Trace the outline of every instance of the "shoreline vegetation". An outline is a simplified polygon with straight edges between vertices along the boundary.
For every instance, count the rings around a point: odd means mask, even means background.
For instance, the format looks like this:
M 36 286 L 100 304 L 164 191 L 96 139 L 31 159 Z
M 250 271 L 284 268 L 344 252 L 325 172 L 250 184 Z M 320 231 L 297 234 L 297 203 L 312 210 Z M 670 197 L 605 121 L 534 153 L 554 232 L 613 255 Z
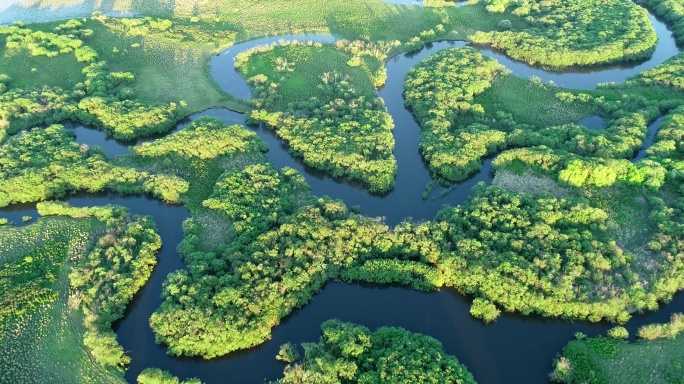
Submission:
M 108 158 L 101 149 L 78 144 L 64 123 L 72 121 L 103 131 L 107 137 L 127 141 L 168 132 L 191 113 L 218 106 L 248 113 L 248 123 L 269 126 L 304 163 L 333 175 L 361 181 L 371 193 L 390 193 L 397 172 L 392 116 L 375 92 L 387 82 L 385 63 L 397 54 L 412 51 L 436 40 L 465 40 L 502 49 L 514 59 L 552 69 L 640 60 L 652 55 L 657 38 L 644 9 L 627 0 L 514 1 L 484 0 L 465 7 L 404 7 L 368 0 L 293 0 L 278 6 L 258 1 L 249 6 L 235 0 L 218 4 L 183 2 L 171 10 L 166 3 L 146 2 L 131 10 L 146 17 L 114 18 L 95 13 L 92 18 L 27 25 L 19 21 L 0 28 L 0 205 L 37 202 L 41 219 L 24 227 L 0 226 L 0 309 L 0 350 L 19 352 L 22 363 L 6 352 L 0 353 L 0 369 L 16 381 L 122 382 L 128 359 L 111 326 L 150 277 L 162 242 L 150 217 L 132 216 L 122 207 L 74 208 L 52 200 L 77 191 L 151 195 L 168 203 L 183 204 L 191 211 L 178 251 L 188 267 L 170 274 L 163 285 L 163 302 L 149 320 L 157 341 L 168 346 L 168 354 L 212 358 L 261 344 L 287 315 L 304 306 L 329 281 L 399 284 L 423 291 L 453 288 L 472 299 L 470 314 L 488 323 L 504 312 L 577 320 L 626 322 L 632 313 L 656 309 L 684 287 L 684 207 L 683 172 L 684 98 L 680 92 L 681 54 L 624 82 L 589 91 L 565 89 L 533 79 L 519 79 L 472 48 L 446 48 L 418 63 L 404 80 L 404 101 L 422 127 L 420 150 L 435 182 L 450 186 L 466 178 L 491 156 L 497 175 L 493 186 L 477 185 L 470 199 L 458 207 L 445 206 L 430 222 L 406 221 L 394 227 L 349 210 L 342 201 L 312 195 L 303 176 L 292 168 L 277 169 L 263 156 L 269 147 L 249 129 L 210 118 L 196 119 L 183 130 L 131 147 L 131 154 Z M 402 366 L 410 377 L 470 383 L 474 378 L 433 339 L 396 328 L 368 329 L 360 325 L 331 320 L 323 324 L 321 341 L 305 345 L 304 359 L 295 358 L 295 346 L 286 344 L 278 357 L 289 364 L 280 383 L 311 382 L 326 378 L 364 382 L 406 379 Z M 252 87 L 254 98 L 240 101 L 225 93 L 209 75 L 208 58 L 229 46 L 255 37 L 299 32 L 327 32 L 342 38 L 334 44 L 284 42 L 240 53 L 234 66 Z M 594 378 L 604 383 L 611 370 L 603 359 L 635 347 L 600 338 L 572 341 L 557 362 L 553 378 L 570 382 Z M 679 42 L 682 0 L 637 0 L 671 23 Z M 646 327 L 642 334 L 675 336 L 667 348 L 680 349 L 680 316 L 669 325 Z M 150 367 L 137 378 L 140 383 L 180 382 L 170 374 Z M 592 114 L 604 119 L 606 128 L 593 130 L 576 123 Z M 443 362 L 437 369 L 424 360 L 416 361 L 417 347 Z M 638 160 L 650 133 L 655 141 Z M 661 116 L 656 133 L 648 127 Z
M 6 227 L 0 230 L 3 247 L 0 272 L 0 289 L 2 301 L 2 321 L 0 325 L 0 363 L 3 368 L 3 380 L 10 382 L 36 382 L 44 380 L 70 382 L 123 382 L 124 366 L 130 362 L 117 340 L 111 324 L 123 316 L 125 308 L 135 294 L 147 281 L 156 262 L 156 254 L 162 244 L 150 217 L 130 216 L 124 208 L 116 207 L 72 208 L 63 203 L 43 202 L 38 204 L 38 211 L 44 218 L 25 227 Z
M 673 314 L 669 323 L 645 325 L 637 330 L 638 341 L 626 341 L 630 334 L 622 327 L 617 327 L 610 330 L 606 336 L 590 338 L 580 333 L 575 334 L 576 340 L 571 341 L 564 347 L 562 353 L 554 360 L 554 369 L 550 375 L 552 381 L 560 383 L 569 383 L 586 382 L 606 384 L 638 381 L 639 382 L 656 382 L 679 383 L 684 375 L 684 344 L 683 340 L 684 320 L 681 313 Z

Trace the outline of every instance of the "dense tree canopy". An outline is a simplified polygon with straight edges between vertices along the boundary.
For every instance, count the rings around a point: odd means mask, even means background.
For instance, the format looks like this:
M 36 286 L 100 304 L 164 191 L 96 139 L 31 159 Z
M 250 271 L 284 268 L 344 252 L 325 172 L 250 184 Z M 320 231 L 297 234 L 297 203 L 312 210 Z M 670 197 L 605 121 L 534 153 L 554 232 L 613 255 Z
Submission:
M 652 54 L 657 40 L 655 32 L 649 21 L 646 11 L 627 0 L 554 0 L 538 1 L 484 0 L 487 10 L 496 13 L 504 13 L 514 18 L 522 18 L 528 26 L 522 29 L 509 30 L 504 26 L 499 31 L 477 32 L 471 36 L 471 40 L 477 43 L 488 44 L 503 50 L 511 57 L 532 64 L 537 64 L 548 67 L 559 68 L 577 65 L 592 65 L 647 58 Z
M 434 176 L 450 182 L 460 181 L 481 167 L 481 161 L 483 157 L 501 148 L 506 142 L 505 133 L 479 123 L 472 123 L 471 115 L 481 115 L 484 111 L 481 105 L 473 102 L 473 96 L 481 93 L 490 87 L 492 80 L 504 70 L 495 60 L 484 57 L 473 48 L 457 49 L 453 48 L 443 50 L 429 57 L 410 70 L 406 77 L 404 95 L 406 104 L 413 112 L 422 127 L 420 148 Z
M 133 147 L 133 154 L 145 157 L 159 157 L 174 154 L 185 157 L 194 157 L 202 159 L 212 159 L 220 156 L 237 152 L 245 152 L 266 151 L 268 146 L 254 133 L 246 130 L 240 126 L 228 126 L 219 120 L 212 118 L 206 117 L 194 121 L 181 131 L 164 138 Z
M 285 368 L 284 377 L 276 382 L 281 384 L 330 383 L 430 383 L 475 384 L 475 380 L 465 367 L 454 357 L 445 353 L 437 340 L 424 335 L 412 333 L 401 328 L 383 327 L 374 332 L 362 326 L 337 320 L 328 320 L 321 325 L 322 335 L 319 342 L 303 344 L 305 355 L 301 361 L 289 361 L 289 365 Z
M 376 57 L 360 59 L 360 51 L 354 57 L 336 47 L 301 43 L 276 47 L 272 46 L 258 55 L 243 54 L 235 63 L 247 78 L 255 92 L 255 108 L 250 117 L 252 123 L 263 123 L 275 130 L 277 135 L 287 142 L 294 154 L 302 157 L 306 164 L 329 172 L 334 176 L 343 176 L 362 181 L 373 192 L 386 193 L 393 188 L 396 169 L 396 162 L 392 153 L 395 142 L 390 130 L 395 126 L 382 101 L 373 97 L 371 76 L 375 73 L 368 73 L 366 60 L 378 66 Z M 360 66 L 353 60 L 362 60 L 364 65 Z
M 80 146 L 73 139 L 73 133 L 60 125 L 53 125 L 46 128 L 35 128 L 27 131 L 20 135 L 12 136 L 0 145 L 0 207 L 19 202 L 33 202 L 56 197 L 62 197 L 69 191 L 83 190 L 91 192 L 97 192 L 107 189 L 125 193 L 134 193 L 149 192 L 167 201 L 178 202 L 181 194 L 187 191 L 188 183 L 175 176 L 139 172 L 133 169 L 111 165 L 101 152 Z

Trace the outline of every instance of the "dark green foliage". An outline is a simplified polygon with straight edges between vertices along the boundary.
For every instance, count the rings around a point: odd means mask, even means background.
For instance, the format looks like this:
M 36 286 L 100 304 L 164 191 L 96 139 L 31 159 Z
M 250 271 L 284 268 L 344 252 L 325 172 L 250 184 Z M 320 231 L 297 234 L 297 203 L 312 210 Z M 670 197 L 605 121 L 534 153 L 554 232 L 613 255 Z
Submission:
M 285 384 L 326 383 L 432 383 L 474 384 L 475 380 L 465 367 L 454 357 L 446 354 L 438 341 L 425 335 L 415 334 L 400 328 L 384 327 L 372 333 L 368 328 L 350 323 L 344 323 L 338 320 L 328 320 L 321 325 L 322 337 L 318 343 L 303 344 L 305 356 L 301 361 L 291 362 L 285 369 L 283 378 L 277 382 Z
M 577 65 L 590 65 L 642 59 L 650 56 L 654 49 L 657 37 L 648 19 L 647 12 L 627 0 L 557 0 L 535 1 L 486 0 L 487 8 L 490 12 L 502 12 L 513 17 L 525 18 L 526 28 L 511 30 L 484 32 L 476 32 L 469 38 L 476 43 L 489 44 L 504 51 L 513 58 L 532 64 L 538 64 L 548 67 L 559 68 Z
M 684 317 L 680 314 L 674 314 L 669 324 L 651 324 L 639 328 L 639 336 L 642 340 L 635 342 L 628 342 L 611 338 L 597 337 L 572 341 L 568 343 L 554 363 L 554 370 L 550 376 L 552 380 L 565 383 L 642 383 L 649 382 L 680 383 L 682 376 L 682 359 L 684 355 L 681 333 L 684 329 Z
M 586 344 L 590 351 L 599 355 L 603 357 L 614 357 L 617 355 L 619 348 L 618 343 L 619 342 L 611 338 L 598 337 L 594 338 L 586 339 Z
M 105 224 L 93 219 L 74 219 L 59 217 L 41 219 L 24 227 L 4 226 L 0 232 L 0 329 L 0 381 L 11 383 L 44 382 L 79 382 L 84 378 L 97 382 L 119 382 L 119 378 L 92 360 L 83 347 L 83 329 L 80 325 L 81 312 L 69 307 L 69 290 L 68 275 L 72 262 L 85 254 L 88 246 L 101 233 Z M 67 369 L 65 363 L 71 366 L 79 369 Z
M 431 172 L 434 176 L 448 183 L 462 180 L 481 167 L 481 161 L 483 157 L 502 148 L 506 143 L 505 133 L 478 123 L 472 124 L 473 116 L 482 115 L 484 111 L 482 106 L 473 102 L 473 97 L 490 87 L 492 80 L 504 70 L 496 61 L 485 57 L 471 47 L 463 49 L 445 49 L 429 57 L 410 70 L 405 81 L 405 102 L 421 125 L 422 133 L 420 146 L 422 154 L 429 163 Z
M 587 346 L 580 341 L 572 341 L 563 349 L 562 356 L 555 365 L 557 367 L 551 375 L 551 379 L 556 382 L 575 383 L 611 384 L 602 366 L 591 356 Z

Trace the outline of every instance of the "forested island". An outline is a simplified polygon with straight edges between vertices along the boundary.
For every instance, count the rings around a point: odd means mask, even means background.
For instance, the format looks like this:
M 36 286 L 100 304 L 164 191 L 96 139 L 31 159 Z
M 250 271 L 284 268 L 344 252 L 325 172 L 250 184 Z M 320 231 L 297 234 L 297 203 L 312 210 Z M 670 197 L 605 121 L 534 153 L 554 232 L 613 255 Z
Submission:
M 0 10 L 0 345 L 0 383 L 212 383 L 224 381 L 290 383 L 391 383 L 560 382 L 567 383 L 680 382 L 684 374 L 681 291 L 684 287 L 684 70 L 678 44 L 684 44 L 684 0 L 494 0 L 399 2 L 364 0 L 223 1 L 133 2 L 86 7 L 73 0 L 50 0 L 35 6 L 19 0 Z M 366 293 L 334 296 L 326 312 L 307 312 L 333 287 L 356 287 Z M 513 345 L 524 328 L 534 329 L 526 341 L 535 349 L 511 357 L 491 344 Z M 393 303 L 413 296 L 440 302 L 430 307 L 404 307 L 397 316 L 381 316 Z M 389 212 L 405 205 L 411 214 L 398 220 L 366 213 L 371 203 Z M 340 310 L 366 294 L 383 298 L 375 308 Z

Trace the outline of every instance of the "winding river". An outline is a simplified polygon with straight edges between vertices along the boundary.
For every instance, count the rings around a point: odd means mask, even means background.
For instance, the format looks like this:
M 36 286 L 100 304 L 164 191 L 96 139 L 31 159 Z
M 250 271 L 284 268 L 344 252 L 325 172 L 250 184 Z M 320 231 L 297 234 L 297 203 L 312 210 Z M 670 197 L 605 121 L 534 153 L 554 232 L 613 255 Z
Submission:
M 454 355 L 467 366 L 479 383 L 545 383 L 551 368 L 552 358 L 577 331 L 593 336 L 605 332 L 612 324 L 575 323 L 532 316 L 505 314 L 493 325 L 485 325 L 469 316 L 469 300 L 449 288 L 432 294 L 395 286 L 384 287 L 330 283 L 305 307 L 288 316 L 273 331 L 272 340 L 251 349 L 208 361 L 196 358 L 174 358 L 167 356 L 165 346 L 156 345 L 148 322 L 151 314 L 161 303 L 161 287 L 168 273 L 185 267 L 175 250 L 183 235 L 181 224 L 190 214 L 184 207 L 169 206 L 144 196 L 122 197 L 110 194 L 90 195 L 75 194 L 65 199 L 74 206 L 113 204 L 127 206 L 133 213 L 150 215 L 154 218 L 164 244 L 152 277 L 129 306 L 123 319 L 114 326 L 119 340 L 133 360 L 125 378 L 133 384 L 141 370 L 147 367 L 158 367 L 182 378 L 198 377 L 207 383 L 257 383 L 276 379 L 281 376 L 284 365 L 275 360 L 280 345 L 288 341 L 296 343 L 317 341 L 320 335 L 320 324 L 327 319 L 336 318 L 365 325 L 372 329 L 381 326 L 399 326 L 435 337 L 443 343 L 446 352 Z M 379 92 L 394 120 L 395 154 L 398 165 L 396 188 L 385 197 L 371 195 L 358 184 L 334 178 L 306 166 L 292 156 L 271 130 L 253 128 L 269 145 L 268 159 L 277 167 L 289 166 L 298 170 L 305 176 L 314 194 L 343 200 L 349 207 L 359 205 L 361 213 L 370 216 L 382 216 L 390 226 L 410 217 L 419 220 L 430 220 L 444 204 L 460 204 L 469 196 L 471 188 L 477 182 L 492 182 L 491 160 L 485 161 L 482 170 L 450 191 L 435 192 L 426 200 L 421 199 L 425 186 L 431 179 L 418 150 L 420 129 L 409 112 L 404 108 L 402 94 L 403 80 L 407 71 L 422 59 L 446 47 L 465 46 L 466 42 L 436 42 L 419 51 L 396 56 L 387 62 L 388 82 Z M 619 81 L 660 63 L 679 52 L 672 36 L 663 23 L 650 16 L 660 38 L 653 58 L 643 63 L 596 68 L 580 72 L 546 72 L 509 59 L 495 51 L 481 48 L 482 53 L 496 59 L 521 77 L 538 76 L 543 80 L 574 88 L 592 88 L 605 81 Z M 241 98 L 250 97 L 246 83 L 233 69 L 232 62 L 236 54 L 254 46 L 293 39 L 333 42 L 335 38 L 328 35 L 270 37 L 235 45 L 212 59 L 211 74 L 226 92 Z M 121 143 L 106 139 L 103 133 L 73 125 L 77 142 L 101 146 L 109 156 L 129 153 L 127 146 L 137 143 Z M 684 295 L 680 294 L 658 311 L 637 315 L 626 325 L 632 334 L 642 324 L 667 321 L 671 313 L 684 310 Z M 202 116 L 213 116 L 231 124 L 244 122 L 244 116 L 224 109 L 211 109 L 189 117 L 173 130 L 181 130 L 191 121 Z M 21 226 L 23 215 L 37 217 L 34 204 L 23 204 L 0 210 L 0 215 Z M 642 158 L 654 138 L 662 119 L 658 119 L 650 125 L 643 149 L 635 156 L 635 160 Z

